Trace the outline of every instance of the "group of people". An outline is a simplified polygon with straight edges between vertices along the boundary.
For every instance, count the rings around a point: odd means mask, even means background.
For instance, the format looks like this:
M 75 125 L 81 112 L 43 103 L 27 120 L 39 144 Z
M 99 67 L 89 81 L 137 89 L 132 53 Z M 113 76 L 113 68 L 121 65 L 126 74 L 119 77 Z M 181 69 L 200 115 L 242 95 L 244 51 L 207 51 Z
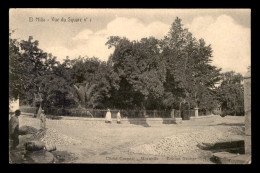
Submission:
M 105 123 L 112 123 L 112 119 L 110 109 L 108 109 L 105 117 Z M 120 124 L 121 122 L 121 120 L 120 109 L 117 114 L 117 124 Z
M 16 110 L 13 116 L 10 118 L 9 123 L 9 137 L 11 144 L 11 149 L 15 149 L 19 143 L 19 117 L 21 113 L 21 111 L 20 110 Z M 38 118 L 40 119 L 40 129 L 45 130 L 46 128 L 46 117 L 44 113 L 44 111 L 43 109 Z

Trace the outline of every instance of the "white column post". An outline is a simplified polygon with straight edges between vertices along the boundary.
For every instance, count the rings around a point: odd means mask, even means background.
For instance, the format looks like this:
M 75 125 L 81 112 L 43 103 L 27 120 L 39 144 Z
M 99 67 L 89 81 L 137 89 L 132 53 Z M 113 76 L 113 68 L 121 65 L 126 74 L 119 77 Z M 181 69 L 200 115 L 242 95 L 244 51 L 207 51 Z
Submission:
M 200 108 L 194 108 L 195 112 L 195 118 L 198 118 L 198 109 Z

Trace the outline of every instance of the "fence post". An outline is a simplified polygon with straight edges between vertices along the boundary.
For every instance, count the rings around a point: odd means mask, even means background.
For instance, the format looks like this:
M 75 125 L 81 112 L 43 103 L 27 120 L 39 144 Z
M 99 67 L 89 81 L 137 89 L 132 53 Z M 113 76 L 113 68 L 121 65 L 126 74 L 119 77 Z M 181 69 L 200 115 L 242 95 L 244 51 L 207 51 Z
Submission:
M 171 118 L 175 119 L 174 118 L 174 109 L 172 109 L 171 112 Z

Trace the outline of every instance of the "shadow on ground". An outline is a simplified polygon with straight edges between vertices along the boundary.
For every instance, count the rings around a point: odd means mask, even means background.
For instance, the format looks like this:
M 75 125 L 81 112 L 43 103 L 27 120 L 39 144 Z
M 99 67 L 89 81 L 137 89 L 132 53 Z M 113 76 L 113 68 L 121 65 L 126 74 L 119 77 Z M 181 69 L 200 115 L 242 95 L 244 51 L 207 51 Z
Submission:
M 173 120 L 165 119 L 163 117 L 163 122 L 161 123 L 166 124 L 176 124 L 176 122 L 172 119 Z
M 220 124 L 210 125 L 208 126 L 215 126 L 219 125 L 226 126 L 245 126 L 245 124 L 243 123 L 218 123 Z
M 243 154 L 245 153 L 244 148 L 244 140 L 239 140 L 241 141 L 222 142 L 213 144 L 204 143 L 196 145 L 201 149 L 203 150 L 207 150 L 213 152 L 213 153 L 218 152 L 228 152 L 238 154 L 236 153 Z
M 227 152 L 235 154 L 245 154 L 244 144 L 244 140 L 238 140 L 240 141 L 223 142 L 221 142 L 213 144 L 204 143 L 196 145 L 200 148 L 200 149 L 210 151 L 213 153 L 220 152 Z M 217 164 L 221 164 L 219 163 L 221 162 L 214 157 L 212 157 L 211 156 L 210 161 Z
M 146 118 L 142 118 L 142 120 L 134 119 L 128 119 L 129 123 L 132 124 L 136 125 L 140 125 L 144 127 L 152 127 L 147 123 L 147 119 Z

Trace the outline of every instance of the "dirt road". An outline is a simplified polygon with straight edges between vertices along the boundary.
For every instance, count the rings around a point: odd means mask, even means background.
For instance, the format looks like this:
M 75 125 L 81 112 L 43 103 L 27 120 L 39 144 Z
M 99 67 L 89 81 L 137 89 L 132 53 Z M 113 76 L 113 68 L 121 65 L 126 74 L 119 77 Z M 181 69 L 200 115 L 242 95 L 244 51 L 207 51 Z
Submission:
M 79 118 L 72 120 L 64 118 L 59 120 L 55 120 L 47 119 L 47 134 L 42 140 L 55 143 L 58 151 L 65 151 L 73 154 L 74 159 L 65 162 L 78 163 L 203 163 L 208 164 L 213 163 L 209 160 L 211 152 L 202 150 L 196 146 L 200 143 L 212 143 L 226 141 L 243 140 L 244 130 L 244 117 L 228 117 L 223 118 L 217 116 L 213 120 L 185 121 L 181 125 L 173 124 L 162 124 L 157 126 L 145 127 L 140 125 L 128 124 L 107 124 L 103 121 L 87 121 Z M 39 120 L 26 115 L 20 115 L 20 126 L 27 125 L 39 128 Z

